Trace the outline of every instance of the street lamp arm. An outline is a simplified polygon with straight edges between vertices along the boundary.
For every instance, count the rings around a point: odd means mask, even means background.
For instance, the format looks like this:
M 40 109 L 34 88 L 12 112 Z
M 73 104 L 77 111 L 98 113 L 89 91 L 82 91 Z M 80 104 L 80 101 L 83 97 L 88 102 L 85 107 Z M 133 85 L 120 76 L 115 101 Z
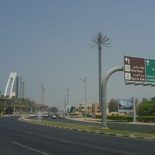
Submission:
M 107 118 L 106 113 L 106 88 L 107 82 L 110 76 L 114 73 L 118 71 L 123 71 L 124 69 L 124 67 L 122 66 L 117 66 L 113 68 L 108 71 L 103 79 L 102 84 L 102 89 L 101 87 L 102 91 L 101 90 L 102 94 L 101 105 L 102 121 L 102 125 L 103 127 L 107 127 L 107 120 L 106 116 Z

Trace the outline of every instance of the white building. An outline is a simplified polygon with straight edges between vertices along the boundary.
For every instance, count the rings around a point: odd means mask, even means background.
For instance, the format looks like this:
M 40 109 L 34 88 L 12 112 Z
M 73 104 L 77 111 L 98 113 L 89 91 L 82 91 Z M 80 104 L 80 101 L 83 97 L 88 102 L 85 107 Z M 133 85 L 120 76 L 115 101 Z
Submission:
M 23 83 L 22 78 L 21 76 L 17 76 L 17 73 L 15 72 L 11 72 L 8 79 L 5 90 L 4 95 L 5 96 L 9 96 L 9 98 L 13 98 L 11 97 L 14 96 L 17 98 L 24 98 L 24 81 Z

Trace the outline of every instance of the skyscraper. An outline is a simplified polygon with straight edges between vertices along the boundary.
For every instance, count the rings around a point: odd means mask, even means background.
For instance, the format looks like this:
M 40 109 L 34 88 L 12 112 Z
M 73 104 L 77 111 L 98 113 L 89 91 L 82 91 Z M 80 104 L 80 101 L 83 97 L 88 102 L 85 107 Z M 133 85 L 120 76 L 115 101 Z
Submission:
M 18 76 L 16 77 L 15 86 L 15 97 L 18 98 L 24 98 L 24 82 L 22 80 L 22 76 Z

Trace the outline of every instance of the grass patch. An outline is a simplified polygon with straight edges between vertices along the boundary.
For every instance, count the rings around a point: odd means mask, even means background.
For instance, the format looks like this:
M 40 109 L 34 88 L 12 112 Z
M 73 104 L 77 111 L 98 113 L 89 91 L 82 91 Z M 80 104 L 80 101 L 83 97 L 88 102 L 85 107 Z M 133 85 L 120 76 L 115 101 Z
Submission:
M 75 124 L 67 123 L 59 122 L 55 122 L 43 120 L 39 122 L 38 120 L 28 120 L 28 122 L 42 125 L 53 126 L 65 128 L 75 129 L 86 130 L 92 132 L 99 132 L 105 134 L 117 134 L 125 136 L 133 135 L 140 138 L 148 137 L 149 138 L 154 138 L 155 136 L 155 134 L 151 133 L 146 133 L 136 132 L 132 132 L 120 130 L 110 129 L 101 127 L 91 126 L 83 125 Z

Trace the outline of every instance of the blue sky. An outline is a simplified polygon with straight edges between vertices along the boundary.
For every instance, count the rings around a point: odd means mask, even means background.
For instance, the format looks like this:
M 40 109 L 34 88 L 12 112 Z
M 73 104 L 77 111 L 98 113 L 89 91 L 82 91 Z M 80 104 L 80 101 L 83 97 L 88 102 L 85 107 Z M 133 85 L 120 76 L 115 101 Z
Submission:
M 1 62 L 0 75 L 0 90 L 4 93 L 5 88 L 10 72 L 15 71 L 22 76 L 25 83 L 25 97 L 35 100 L 37 103 L 41 103 L 41 81 L 45 88 L 45 103 L 49 106 L 55 106 L 63 108 L 67 92 L 65 89 L 69 88 L 69 101 L 71 105 L 78 106 L 80 102 L 84 102 L 84 83 L 78 79 L 87 77 L 87 103 L 90 104 L 98 101 L 98 47 L 90 48 L 91 38 L 100 32 L 106 35 L 110 38 L 111 48 L 102 48 L 102 77 L 110 68 L 117 66 L 123 66 L 123 56 L 126 55 L 136 57 L 155 59 L 155 48 L 154 44 L 155 36 L 155 8 L 155 0 L 68 0 L 0 0 L 0 57 Z M 144 97 L 149 98 L 155 96 L 155 88 L 150 86 L 145 87 L 132 85 L 128 86 L 125 85 L 123 72 L 117 72 L 110 77 L 107 86 L 107 102 L 111 99 L 128 98 L 135 97 L 140 100 Z

